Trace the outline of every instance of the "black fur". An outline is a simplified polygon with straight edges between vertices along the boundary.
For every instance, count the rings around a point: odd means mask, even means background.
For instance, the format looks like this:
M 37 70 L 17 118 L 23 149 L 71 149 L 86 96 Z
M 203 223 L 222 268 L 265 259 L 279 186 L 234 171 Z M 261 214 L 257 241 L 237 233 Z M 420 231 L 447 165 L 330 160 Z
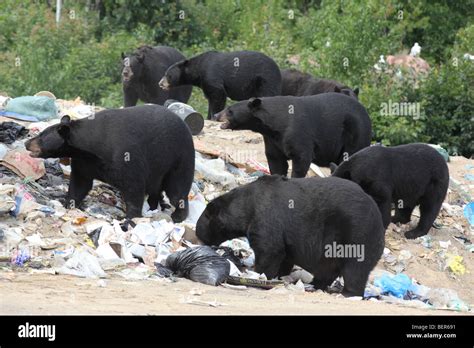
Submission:
M 424 144 L 408 144 L 392 147 L 373 146 L 359 151 L 337 167 L 332 166 L 334 176 L 350 180 L 360 185 L 364 191 L 373 197 L 379 207 L 385 228 L 392 222 L 409 223 L 413 209 L 420 204 L 420 220 L 417 227 L 405 233 L 406 238 L 416 238 L 427 234 L 436 218 L 446 194 L 449 184 L 449 174 L 448 167 L 443 157 L 433 148 Z M 391 203 L 395 203 L 395 216 L 391 219 Z
M 293 69 L 281 69 L 282 81 L 282 91 L 281 95 L 286 96 L 286 95 L 301 96 L 317 95 L 318 94 L 332 92 L 342 93 L 352 97 L 358 100 L 359 89 L 357 88 L 353 90 L 349 87 L 341 83 L 334 80 L 322 79 L 315 79 L 312 75 Z
M 92 187 L 93 179 L 97 179 L 116 187 L 121 193 L 126 205 L 126 218 L 140 217 L 145 196 L 149 194 L 148 203 L 154 210 L 162 200 L 162 192 L 165 192 L 176 209 L 172 215 L 173 221 L 178 222 L 184 220 L 188 213 L 188 194 L 193 180 L 195 155 L 193 141 L 189 128 L 180 118 L 162 106 L 154 105 L 146 105 L 120 109 L 112 109 L 99 112 L 92 118 L 71 121 L 68 116 L 63 117 L 60 124 L 49 127 L 37 136 L 26 143 L 26 148 L 31 151 L 31 156 L 45 158 L 72 157 L 71 165 L 72 169 L 67 200 L 68 205 L 78 207 Z
M 344 294 L 362 296 L 369 275 L 382 255 L 384 244 L 384 230 L 380 214 L 373 199 L 364 193 L 360 187 L 349 181 L 336 178 L 319 178 L 289 179 L 278 176 L 265 176 L 252 183 L 233 190 L 215 199 L 209 203 L 196 225 L 196 236 L 207 245 L 218 245 L 227 240 L 244 236 L 248 238 L 256 257 L 255 271 L 259 273 L 265 273 L 269 279 L 289 274 L 295 264 L 303 268 L 314 275 L 313 283 L 317 289 L 326 289 L 339 275 L 344 277 Z M 326 255 L 326 247 L 334 242 L 343 245 L 364 245 L 363 260 L 346 255 L 342 258 L 337 258 Z
M 287 160 L 291 159 L 293 166 L 292 177 L 304 177 L 309 169 L 311 162 L 321 166 L 329 166 L 330 162 L 339 162 L 343 159 L 363 148 L 370 145 L 371 135 L 371 122 L 366 110 L 357 100 L 340 93 L 325 93 L 314 96 L 299 97 L 289 96 L 283 96 L 252 99 L 234 104 L 217 115 L 217 119 L 225 122 L 221 127 L 237 130 L 246 129 L 261 133 L 264 139 L 266 156 L 272 174 L 287 175 L 288 169 Z
M 227 97 L 233 100 L 244 100 L 253 97 L 281 95 L 281 75 L 277 64 L 269 57 L 259 52 L 247 51 L 241 51 L 225 53 L 210 51 L 172 65 L 166 72 L 165 77 L 160 84 L 163 88 L 191 84 L 201 88 L 209 102 L 208 119 L 224 109 Z
M 159 81 L 164 75 L 169 66 L 186 58 L 179 51 L 171 47 L 165 46 L 158 46 L 154 47 L 148 46 L 141 46 L 132 54 L 128 56 L 122 55 L 122 78 L 124 97 L 124 106 L 128 107 L 137 105 L 138 98 L 144 102 L 162 105 L 168 99 L 174 99 L 185 103 L 189 100 L 193 86 L 189 85 L 173 88 L 168 91 L 163 90 L 159 86 Z M 130 68 L 124 67 L 124 59 L 128 57 L 130 64 Z

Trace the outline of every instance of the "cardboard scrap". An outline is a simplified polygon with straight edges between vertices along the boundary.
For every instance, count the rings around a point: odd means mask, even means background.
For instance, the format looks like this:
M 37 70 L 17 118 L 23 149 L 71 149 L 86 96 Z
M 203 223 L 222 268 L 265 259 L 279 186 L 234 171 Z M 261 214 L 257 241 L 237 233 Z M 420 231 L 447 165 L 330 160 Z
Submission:
M 37 180 L 46 174 L 46 172 L 43 159 L 35 158 L 30 157 L 27 150 L 14 149 L 8 152 L 0 163 L 11 170 L 16 174 L 20 176 L 22 179 L 27 178 L 34 180 Z

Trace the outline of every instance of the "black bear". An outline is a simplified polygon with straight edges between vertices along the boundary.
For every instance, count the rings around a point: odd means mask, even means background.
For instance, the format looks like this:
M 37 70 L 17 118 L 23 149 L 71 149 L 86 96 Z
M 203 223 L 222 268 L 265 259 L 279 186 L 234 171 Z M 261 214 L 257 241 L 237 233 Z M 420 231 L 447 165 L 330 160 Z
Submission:
M 390 221 L 397 223 L 409 223 L 414 208 L 418 205 L 420 206 L 420 219 L 417 227 L 405 233 L 406 238 L 413 239 L 427 234 L 436 218 L 448 189 L 449 181 L 449 173 L 447 165 L 443 157 L 435 149 L 425 144 L 416 143 L 391 147 L 374 146 L 361 150 L 339 165 L 331 164 L 331 170 L 334 176 L 350 180 L 360 185 L 365 192 L 373 197 L 379 207 L 385 228 L 389 225 Z M 395 203 L 395 216 L 391 218 L 391 203 Z
M 295 69 L 281 69 L 282 81 L 282 91 L 281 95 L 306 96 L 330 92 L 342 93 L 355 98 L 358 99 L 359 90 L 357 87 L 353 90 L 349 87 L 337 81 L 326 79 L 316 79 L 311 75 Z
M 288 169 L 288 159 L 292 160 L 292 177 L 305 177 L 312 162 L 321 166 L 329 166 L 330 162 L 338 162 L 361 149 L 370 145 L 371 137 L 371 121 L 365 108 L 355 99 L 340 93 L 326 93 L 318 95 L 301 97 L 283 96 L 260 98 L 252 98 L 248 101 L 239 102 L 227 108 L 217 115 L 217 120 L 224 121 L 221 128 L 226 129 L 239 130 L 246 129 L 263 134 L 266 155 L 271 174 L 287 175 Z
M 148 202 L 151 209 L 156 209 L 163 197 L 162 192 L 166 193 L 175 209 L 172 215 L 173 222 L 183 221 L 188 215 L 188 195 L 193 181 L 195 152 L 191 133 L 186 124 L 176 115 L 164 107 L 156 105 L 145 105 L 127 108 L 104 110 L 91 117 L 73 121 L 68 116 L 64 116 L 59 124 L 51 126 L 26 143 L 26 148 L 31 152 L 30 156 L 45 158 L 70 157 L 72 170 L 66 205 L 78 207 L 92 187 L 93 179 L 98 179 L 119 189 L 125 202 L 127 218 L 141 216 L 145 194 L 149 195 Z
M 343 294 L 350 296 L 362 296 L 369 275 L 382 255 L 384 247 L 384 229 L 380 213 L 374 201 L 357 185 L 347 180 L 336 178 L 314 178 L 292 179 L 274 175 L 263 177 L 254 182 L 235 189 L 215 199 L 208 204 L 196 225 L 196 235 L 204 243 L 210 245 L 218 245 L 226 240 L 246 236 L 255 254 L 255 271 L 266 275 L 268 279 L 289 274 L 295 264 L 314 274 L 313 284 L 318 289 L 326 289 L 338 277 L 342 275 L 344 282 Z
M 271 58 L 259 52 L 249 51 L 241 51 L 225 53 L 214 51 L 210 51 L 176 63 L 169 68 L 160 83 L 161 88 L 166 89 L 186 84 L 190 84 L 201 88 L 208 101 L 208 120 L 225 108 L 226 98 L 239 101 L 255 97 L 280 95 L 281 89 L 281 76 L 279 67 Z
M 141 46 L 135 52 L 130 55 L 126 56 L 122 53 L 122 78 L 124 98 L 124 107 L 136 106 L 138 99 L 148 103 L 163 105 L 166 100 L 173 99 L 185 103 L 189 100 L 193 86 L 189 85 L 172 88 L 168 91 L 165 91 L 159 87 L 159 81 L 164 75 L 169 66 L 186 58 L 178 51 L 172 47 L 164 46 L 158 46 L 154 47 L 148 46 Z

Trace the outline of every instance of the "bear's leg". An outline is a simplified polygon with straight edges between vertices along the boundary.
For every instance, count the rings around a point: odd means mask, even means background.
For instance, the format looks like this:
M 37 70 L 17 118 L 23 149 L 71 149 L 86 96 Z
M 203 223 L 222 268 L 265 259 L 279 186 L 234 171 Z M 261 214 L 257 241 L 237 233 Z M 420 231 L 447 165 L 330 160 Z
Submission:
M 258 251 L 258 248 L 254 249 L 255 253 L 255 271 L 259 273 L 264 273 L 267 277 L 267 279 L 272 279 L 276 278 L 279 274 L 280 268 L 284 260 L 285 256 L 284 252 L 282 253 L 275 252 L 275 250 L 269 250 L 268 248 L 264 251 Z
M 410 222 L 412 213 L 414 208 L 415 207 L 411 207 L 399 208 L 396 206 L 395 211 L 395 215 L 392 217 L 391 221 L 394 223 L 400 223 L 405 224 Z
M 211 87 L 207 87 L 205 95 L 208 100 L 208 120 L 214 119 L 214 115 L 225 109 L 226 102 L 226 95 L 223 88 Z
M 286 157 L 283 152 L 282 152 L 275 146 L 270 138 L 264 136 L 265 153 L 271 174 L 282 175 L 287 176 L 288 172 L 288 162 Z
M 427 234 L 432 226 L 438 214 L 442 204 L 443 199 L 435 199 L 437 198 L 430 195 L 424 195 L 420 200 L 420 219 L 417 227 L 405 233 L 405 237 L 409 239 L 414 239 L 422 236 Z
M 124 89 L 124 107 L 129 107 L 134 106 L 136 105 L 138 100 L 138 96 L 135 91 L 131 90 L 127 90 L 126 92 Z
M 169 204 L 165 203 L 163 193 L 161 192 L 158 194 L 150 194 L 147 203 L 148 201 L 149 207 L 150 205 L 150 210 L 154 210 L 157 209 L 159 203 L 161 210 L 164 210 L 172 208 L 171 207 Z
M 391 219 L 391 206 L 392 198 L 391 189 L 383 186 L 379 184 L 373 184 L 368 191 L 365 187 L 362 187 L 366 193 L 367 193 L 374 199 L 378 206 L 381 214 L 384 227 L 386 229 L 390 223 Z
M 310 167 L 312 161 L 311 156 L 298 156 L 297 158 L 293 158 L 292 161 L 292 172 L 291 177 L 294 178 L 304 178 L 306 175 Z
M 185 220 L 188 214 L 189 209 L 188 196 L 189 191 L 190 187 L 184 187 L 188 185 L 183 185 L 182 180 L 179 180 L 179 176 L 176 175 L 178 174 L 174 172 L 169 174 L 165 179 L 163 187 L 169 199 L 171 204 L 175 207 L 175 211 L 171 215 L 172 220 L 176 223 Z
M 315 271 L 313 269 L 313 279 L 311 283 L 317 291 L 319 289 L 324 291 L 339 277 L 340 273 L 337 260 L 324 257 L 317 263 Z
M 79 172 L 72 170 L 71 174 L 69 187 L 67 196 L 66 201 L 66 208 L 78 208 L 81 203 L 85 197 L 91 189 L 93 184 L 93 179 L 82 176 Z
M 345 263 L 342 269 L 342 274 L 344 281 L 344 287 L 342 293 L 345 297 L 358 296 L 364 296 L 365 287 L 371 270 L 367 271 L 367 267 L 366 263 L 357 261 L 356 259 L 348 259 Z
M 281 232 L 277 230 L 270 229 L 264 225 L 257 221 L 255 221 L 249 225 L 248 231 L 248 238 L 250 246 L 254 251 L 255 255 L 255 271 L 259 273 L 264 273 L 268 279 L 273 279 L 277 277 L 281 268 L 283 268 L 282 271 L 286 271 L 288 265 L 281 265 L 288 259 L 285 250 L 285 244 Z
M 280 265 L 280 268 L 278 272 L 278 277 L 280 277 L 285 276 L 290 274 L 294 266 L 294 262 L 291 259 L 287 258 L 285 259 L 284 259 Z
M 126 217 L 129 219 L 142 216 L 142 212 L 145 195 L 144 189 L 135 188 L 135 189 L 131 188 L 127 188 L 127 190 L 121 192 L 126 206 Z
M 383 225 L 385 229 L 387 228 L 390 223 L 391 219 L 391 202 L 390 198 L 385 200 L 377 203 L 382 216 Z

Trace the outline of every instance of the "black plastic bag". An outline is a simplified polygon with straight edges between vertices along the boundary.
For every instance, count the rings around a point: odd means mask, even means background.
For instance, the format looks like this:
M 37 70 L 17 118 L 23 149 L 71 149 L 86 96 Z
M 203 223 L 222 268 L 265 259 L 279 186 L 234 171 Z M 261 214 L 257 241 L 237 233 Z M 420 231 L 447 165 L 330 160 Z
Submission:
M 200 283 L 217 286 L 226 280 L 230 272 L 230 264 L 227 259 L 219 255 L 210 246 L 197 246 L 199 247 L 189 248 L 185 250 L 179 251 L 168 256 L 166 260 L 166 266 L 172 270 L 178 277 L 184 277 Z
M 0 143 L 11 144 L 18 138 L 25 136 L 29 131 L 23 126 L 17 123 L 13 122 L 4 122 L 0 124 Z
M 168 268 L 157 262 L 156 261 L 155 266 L 157 270 L 157 275 L 163 278 L 168 278 L 172 277 L 173 273 L 173 271 Z
M 234 251 L 232 248 L 228 247 L 217 247 L 213 246 L 212 248 L 220 255 L 226 259 L 232 262 L 238 269 L 242 271 L 242 269 L 244 266 L 238 252 Z

